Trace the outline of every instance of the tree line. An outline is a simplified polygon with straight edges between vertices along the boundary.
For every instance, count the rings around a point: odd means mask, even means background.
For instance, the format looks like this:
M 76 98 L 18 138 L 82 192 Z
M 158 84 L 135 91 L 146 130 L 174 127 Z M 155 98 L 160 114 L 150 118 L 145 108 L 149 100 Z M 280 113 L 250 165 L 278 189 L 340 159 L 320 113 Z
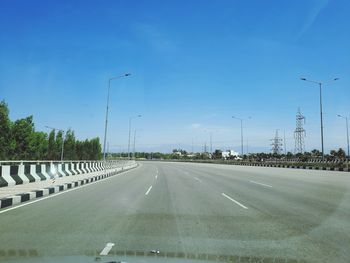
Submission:
M 67 132 L 52 130 L 49 134 L 41 131 L 36 131 L 33 121 L 33 116 L 31 116 L 13 121 L 10 120 L 9 115 L 9 109 L 5 101 L 0 101 L 0 160 L 60 160 L 62 145 L 64 142 L 64 160 L 98 160 L 102 158 L 101 149 L 101 145 L 98 137 L 81 141 L 76 139 L 74 132 L 70 128 Z
M 216 160 L 223 159 L 221 150 L 217 149 L 211 154 L 207 152 L 202 152 L 190 153 L 185 150 L 181 149 L 173 149 L 171 153 L 149 152 L 135 152 L 135 157 L 141 159 L 162 159 L 166 160 L 171 159 L 180 159 L 203 160 Z M 239 157 L 245 160 L 256 161 L 273 160 L 298 160 L 301 162 L 306 162 L 317 159 L 320 160 L 322 159 L 322 154 L 319 150 L 315 149 L 313 151 L 294 154 L 290 152 L 285 154 L 265 153 L 263 152 L 259 153 L 255 153 L 245 154 Z M 324 156 L 325 161 L 332 161 L 336 160 L 341 161 L 346 161 L 346 155 L 345 151 L 341 147 L 337 150 L 332 150 Z M 121 153 L 110 153 L 108 157 L 112 159 L 123 158 L 127 158 L 129 153 L 123 152 Z M 231 156 L 226 159 L 234 160 L 237 157 Z

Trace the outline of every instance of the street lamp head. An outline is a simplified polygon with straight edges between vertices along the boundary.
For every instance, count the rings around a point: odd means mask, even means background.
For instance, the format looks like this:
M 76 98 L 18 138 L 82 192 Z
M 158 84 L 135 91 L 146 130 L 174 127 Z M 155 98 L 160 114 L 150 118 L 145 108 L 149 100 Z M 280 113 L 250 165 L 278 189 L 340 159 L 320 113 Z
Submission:
M 136 116 L 139 117 L 139 118 L 143 116 L 141 115 Z
M 123 75 L 126 77 L 132 75 L 130 74 L 132 73 L 127 73 Z
M 339 78 L 334 78 L 334 81 L 339 80 Z
M 301 77 L 300 79 L 304 81 L 306 81 L 306 78 Z

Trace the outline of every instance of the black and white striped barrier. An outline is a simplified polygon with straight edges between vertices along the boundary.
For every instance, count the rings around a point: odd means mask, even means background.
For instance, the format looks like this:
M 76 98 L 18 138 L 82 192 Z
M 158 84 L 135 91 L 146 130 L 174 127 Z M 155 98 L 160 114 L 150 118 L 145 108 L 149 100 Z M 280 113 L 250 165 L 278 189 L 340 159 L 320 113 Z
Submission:
M 79 180 L 66 183 L 59 185 L 52 186 L 41 189 L 36 190 L 25 193 L 17 194 L 13 196 L 0 199 L 0 209 L 15 205 L 21 203 L 38 198 L 46 196 L 60 192 L 66 190 L 74 188 L 107 178 L 128 170 L 133 168 L 137 166 L 136 162 L 131 161 L 127 162 L 118 165 L 110 163 L 109 165 L 111 168 L 101 175 L 101 174 L 84 179 Z M 0 180 L 5 180 L 9 186 L 8 182 L 12 183 L 11 179 L 16 182 L 19 178 L 13 179 L 18 175 L 15 168 L 10 168 L 16 166 L 5 166 L 0 166 L 1 173 L 5 175 L 0 177 Z M 93 172 L 103 171 L 105 167 L 104 165 L 100 163 L 90 162 L 83 165 L 84 169 L 88 165 L 88 170 L 92 171 L 90 174 Z M 49 176 L 45 168 L 43 174 L 39 168 L 45 163 L 41 165 L 35 165 L 30 167 L 31 171 L 35 170 L 37 175 L 39 173 L 43 176 Z M 67 167 L 69 172 L 73 171 L 75 172 L 76 170 L 73 164 Z M 59 170 L 64 170 L 65 168 L 60 167 Z M 41 177 L 36 175 L 36 178 Z M 11 174 L 11 169 L 12 171 L 12 177 Z
M 287 165 L 281 164 L 261 163 L 247 163 L 241 162 L 243 163 L 236 162 L 238 163 L 232 163 L 230 164 L 236 165 L 255 166 L 268 167 L 287 168 L 301 169 L 316 170 L 338 171 L 350 172 L 350 168 L 329 167 L 315 166 L 308 166 L 306 163 L 304 166 L 296 165 Z
M 125 161 L 109 161 L 105 163 L 98 161 L 84 161 L 80 162 L 28 162 L 0 162 L 0 187 L 4 187 L 35 182 L 58 178 L 59 177 L 72 176 L 82 174 L 89 174 L 95 172 L 102 171 L 106 169 L 111 169 L 122 166 Z

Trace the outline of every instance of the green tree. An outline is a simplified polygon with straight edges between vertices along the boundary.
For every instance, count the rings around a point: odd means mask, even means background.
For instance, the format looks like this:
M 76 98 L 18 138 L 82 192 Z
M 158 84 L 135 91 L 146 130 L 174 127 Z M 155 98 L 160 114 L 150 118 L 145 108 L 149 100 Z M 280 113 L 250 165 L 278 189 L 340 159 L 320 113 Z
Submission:
M 52 130 L 49 135 L 48 141 L 48 145 L 47 158 L 49 160 L 55 160 L 56 147 L 55 140 L 55 130 Z
M 55 150 L 54 154 L 55 160 L 59 160 L 61 159 L 61 155 L 63 140 L 64 140 L 63 136 L 63 131 L 59 130 L 56 135 L 55 142 Z
M 67 160 L 73 160 L 77 159 L 76 145 L 76 141 L 74 133 L 75 132 L 70 129 L 69 129 L 66 134 L 65 138 L 64 147 L 64 159 Z
M 34 132 L 31 137 L 29 145 L 29 155 L 28 159 L 37 160 L 42 160 L 47 158 L 48 152 L 48 137 L 47 133 L 41 132 Z
M 152 158 L 155 159 L 159 159 L 164 158 L 164 154 L 158 152 L 154 152 L 153 154 L 152 152 Z
M 315 149 L 311 151 L 312 158 L 313 157 L 318 157 L 322 156 L 322 154 L 319 150 Z
M 216 159 L 221 159 L 222 157 L 222 151 L 218 149 L 216 149 L 213 154 L 213 158 Z
M 82 156 L 83 148 L 82 142 L 77 140 L 75 144 L 76 155 L 76 159 L 81 160 L 82 160 Z
M 289 152 L 287 152 L 286 157 L 290 159 L 291 158 L 293 158 L 293 153 Z
M 341 148 L 339 148 L 338 151 L 337 156 L 338 154 L 338 158 L 342 159 L 346 159 L 346 155 L 345 151 Z
M 9 118 L 9 110 L 7 105 L 4 101 L 0 101 L 0 160 L 22 159 L 23 160 L 41 160 L 45 159 L 50 160 L 60 160 L 62 145 L 64 142 L 64 159 L 77 160 L 75 159 L 86 160 L 96 160 L 101 159 L 102 155 L 101 150 L 101 146 L 99 138 L 94 138 L 90 140 L 80 141 L 76 140 L 74 132 L 72 130 L 68 130 L 65 137 L 63 131 L 59 131 L 56 133 L 53 129 L 49 134 L 42 132 L 36 132 L 34 126 L 33 117 L 31 116 L 11 122 Z M 140 156 L 146 156 L 146 153 L 141 153 Z
M 344 150 L 341 148 L 339 148 L 338 151 L 334 150 L 332 150 L 331 149 L 330 154 L 332 158 L 333 159 L 344 159 L 346 158 L 346 154 Z
M 90 144 L 89 140 L 86 139 L 85 141 L 77 141 L 76 145 L 77 153 L 77 158 L 80 160 L 88 160 L 89 158 L 90 148 Z
M 0 104 L 0 160 L 2 160 L 9 159 L 11 154 L 12 154 L 15 146 L 15 144 L 11 137 L 11 122 L 9 118 L 9 110 L 7 105 L 5 101 L 1 101 Z
M 11 133 L 13 140 L 15 140 L 16 143 L 15 146 L 13 159 L 21 159 L 23 160 L 30 159 L 30 143 L 32 135 L 34 132 L 33 116 L 29 116 L 29 117 L 22 119 L 16 120 L 13 125 L 11 129 Z
M 331 149 L 330 154 L 331 159 L 333 159 L 337 158 L 337 151 L 336 150 L 332 150 Z
M 102 158 L 101 147 L 101 145 L 98 137 L 91 139 L 89 143 L 89 159 L 92 160 L 98 160 Z

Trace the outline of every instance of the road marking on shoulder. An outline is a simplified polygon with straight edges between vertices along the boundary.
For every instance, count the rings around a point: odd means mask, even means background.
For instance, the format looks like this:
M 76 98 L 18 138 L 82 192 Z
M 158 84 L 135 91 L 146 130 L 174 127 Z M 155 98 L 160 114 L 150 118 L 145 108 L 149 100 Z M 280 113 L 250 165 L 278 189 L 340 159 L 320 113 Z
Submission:
M 202 182 L 199 178 L 195 177 L 194 178 L 194 179 L 200 182 L 201 184 Z
M 239 202 L 229 196 L 224 193 L 222 193 L 223 196 L 235 203 L 241 207 L 245 209 L 247 209 L 249 208 L 245 206 Z
M 148 195 L 152 188 L 152 186 L 150 186 L 145 194 L 146 195 Z
M 158 175 L 156 175 L 155 178 L 156 180 L 158 177 Z
M 110 251 L 115 244 L 113 243 L 107 243 L 105 247 L 104 248 L 100 253 L 101 256 L 107 256 Z
M 267 187 L 271 187 L 270 188 L 273 186 L 267 184 L 261 183 L 254 181 L 249 181 L 252 183 L 260 185 Z
M 116 175 L 92 182 L 88 184 L 82 185 L 78 187 L 75 187 L 71 189 L 60 192 L 44 197 L 40 198 L 41 199 L 36 199 L 32 201 L 26 202 L 16 206 L 8 208 L 4 210 L 0 210 L 0 214 L 16 209 L 22 207 L 32 204 L 48 199 L 67 193 L 73 191 L 85 188 L 95 184 L 95 183 L 99 183 L 105 181 L 115 178 L 119 176 L 127 173 L 133 171 L 133 169 L 132 169 L 125 171 L 122 173 Z

